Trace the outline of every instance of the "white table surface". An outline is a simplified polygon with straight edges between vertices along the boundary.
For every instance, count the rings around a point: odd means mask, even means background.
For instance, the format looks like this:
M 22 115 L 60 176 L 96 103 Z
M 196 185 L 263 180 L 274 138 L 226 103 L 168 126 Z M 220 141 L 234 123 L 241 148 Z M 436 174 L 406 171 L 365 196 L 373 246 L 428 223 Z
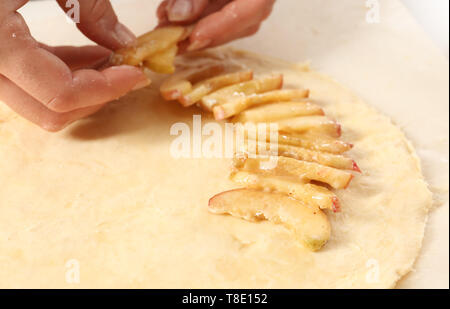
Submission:
M 449 0 L 402 0 L 405 5 L 411 12 L 433 40 L 448 58 L 449 54 Z
M 447 0 L 404 0 L 425 27 L 421 29 L 397 0 L 380 0 L 382 22 L 378 25 L 369 25 L 364 22 L 365 0 L 316 0 L 309 2 L 294 0 L 279 0 L 273 15 L 256 36 L 234 43 L 239 47 L 294 61 L 311 60 L 314 68 L 330 75 L 359 94 L 364 100 L 392 118 L 403 130 L 416 147 L 422 162 L 425 176 L 431 187 L 442 189 L 446 197 L 443 204 L 431 213 L 425 235 L 424 246 L 414 270 L 400 283 L 399 287 L 430 288 L 448 288 L 449 279 L 448 148 L 449 113 L 448 66 L 448 43 L 448 13 Z M 50 44 L 83 44 L 88 41 L 69 23 L 65 23 L 61 13 L 53 1 L 37 1 L 26 6 L 21 11 L 29 22 L 32 33 L 38 38 Z M 155 23 L 153 12 L 158 1 L 138 0 L 112 0 L 121 20 L 137 33 L 148 31 Z M 425 10 L 422 1 L 428 4 Z M 442 22 L 447 25 L 443 30 Z

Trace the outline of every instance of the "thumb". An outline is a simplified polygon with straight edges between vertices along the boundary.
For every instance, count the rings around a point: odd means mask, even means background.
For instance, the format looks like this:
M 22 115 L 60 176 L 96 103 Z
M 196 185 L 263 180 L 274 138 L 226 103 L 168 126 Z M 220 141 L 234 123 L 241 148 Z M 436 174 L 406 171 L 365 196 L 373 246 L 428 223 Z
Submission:
M 131 31 L 118 21 L 118 19 L 109 0 L 88 0 L 78 1 L 56 0 L 60 6 L 66 13 L 75 10 L 79 10 L 80 21 L 77 25 L 80 31 L 90 39 L 100 45 L 110 49 L 115 50 L 132 45 L 136 42 L 136 37 Z
M 166 10 L 167 18 L 169 22 L 180 23 L 189 23 L 194 21 L 198 19 L 202 14 L 209 4 L 209 0 L 167 0 Z

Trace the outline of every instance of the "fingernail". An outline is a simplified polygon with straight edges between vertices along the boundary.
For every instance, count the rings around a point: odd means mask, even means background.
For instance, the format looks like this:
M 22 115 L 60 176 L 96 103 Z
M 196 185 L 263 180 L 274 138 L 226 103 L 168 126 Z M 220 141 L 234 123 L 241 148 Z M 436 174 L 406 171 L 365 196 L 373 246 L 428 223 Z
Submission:
M 146 87 L 150 85 L 151 84 L 151 80 L 147 78 L 146 79 L 136 84 L 134 88 L 132 89 L 133 91 L 141 89 Z
M 115 32 L 116 36 L 119 41 L 124 47 L 127 46 L 131 46 L 135 44 L 136 40 L 136 36 L 126 27 L 122 24 L 121 23 L 117 23 L 115 27 Z
M 192 51 L 199 50 L 205 48 L 211 44 L 212 42 L 212 40 L 206 40 L 200 41 L 196 40 L 188 46 L 187 51 Z
M 174 22 L 179 22 L 184 21 L 190 18 L 191 16 L 192 10 L 193 8 L 190 0 L 175 0 L 175 1 L 171 7 L 169 8 L 167 13 L 169 21 Z

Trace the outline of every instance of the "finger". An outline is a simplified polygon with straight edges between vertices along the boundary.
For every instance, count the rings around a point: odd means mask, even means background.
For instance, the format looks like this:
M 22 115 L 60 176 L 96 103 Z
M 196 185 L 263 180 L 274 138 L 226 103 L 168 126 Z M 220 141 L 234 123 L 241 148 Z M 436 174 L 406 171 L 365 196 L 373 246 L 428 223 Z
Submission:
M 98 44 L 110 49 L 115 50 L 135 44 L 136 40 L 135 36 L 131 31 L 118 21 L 118 19 L 109 0 L 84 0 L 78 2 L 80 13 L 80 22 L 76 24 L 80 31 L 90 39 Z M 73 4 L 65 0 L 57 0 L 58 3 L 63 10 L 67 12 L 73 8 Z
M 13 111 L 37 125 L 46 130 L 53 132 L 61 130 L 71 123 L 94 113 L 101 109 L 104 105 L 93 106 L 65 113 L 57 113 L 48 109 L 39 102 L 18 87 L 2 75 L 0 75 L 0 100 L 6 103 Z
M 255 34 L 259 31 L 261 24 L 257 24 L 259 25 L 251 26 L 250 28 L 244 29 L 236 33 L 231 34 L 223 36 L 221 40 L 218 40 L 212 43 L 208 47 L 210 48 L 222 45 L 233 40 L 234 40 L 254 35 Z M 190 42 L 187 40 L 179 43 L 178 46 L 179 50 L 178 54 L 183 54 L 187 52 L 190 47 Z
M 220 10 L 226 5 L 235 0 L 214 0 L 212 1 L 211 1 L 200 17 L 205 17 Z
M 41 47 L 52 53 L 59 58 L 66 64 L 67 64 L 72 71 L 82 69 L 92 68 L 93 69 L 100 67 L 110 60 L 109 59 L 112 53 L 111 51 L 103 47 L 99 46 L 84 46 L 80 47 L 68 46 L 58 46 L 54 47 L 45 45 L 41 43 L 40 44 Z
M 111 101 L 120 97 L 137 87 L 142 87 L 150 82 L 143 72 L 136 68 L 128 66 L 112 67 L 100 72 L 93 70 L 81 70 L 72 72 L 63 61 L 43 48 L 32 38 L 24 21 L 17 12 L 8 16 L 0 26 L 0 72 L 10 80 L 34 98 L 55 112 L 66 112 L 86 107 L 97 105 Z
M 207 0 L 168 0 L 168 1 L 165 7 L 166 11 L 167 20 L 172 23 L 190 23 L 196 20 L 200 17 L 211 1 Z
M 227 35 L 222 36 L 220 40 L 216 40 L 208 46 L 210 48 L 222 45 L 232 41 L 235 40 L 247 37 L 252 36 L 258 32 L 262 24 L 258 24 L 234 33 L 225 34 Z
M 206 17 L 199 21 L 190 38 L 191 44 L 187 50 L 196 50 L 211 46 L 215 46 L 224 42 L 228 42 L 242 36 L 243 29 L 249 29 L 258 25 L 268 17 L 276 0 L 236 0 L 227 5 L 221 10 Z
M 196 14 L 196 16 L 187 21 L 183 22 L 173 22 L 169 21 L 167 14 L 168 7 L 170 0 L 164 0 L 160 5 L 157 11 L 158 23 L 158 27 L 163 27 L 172 24 L 187 24 L 192 23 L 199 19 L 211 14 L 221 9 L 227 4 L 233 0 L 217 0 L 209 1 L 209 3 L 200 15 Z
M 171 22 L 167 15 L 167 11 L 168 5 L 170 0 L 165 0 L 159 6 L 156 14 L 158 17 L 158 24 L 157 28 L 164 27 L 173 24 L 188 24 L 193 23 L 199 19 L 218 11 L 222 9 L 222 8 L 233 0 L 210 0 L 209 3 L 200 15 L 196 14 L 196 17 L 191 19 L 186 22 Z
M 167 5 L 169 4 L 169 0 L 164 0 L 158 7 L 156 14 L 158 19 L 158 24 L 164 24 L 168 22 L 167 13 Z
M 0 20 L 6 15 L 10 13 L 8 12 L 12 12 L 16 11 L 26 4 L 29 0 L 10 0 L 8 1 L 1 1 L 0 4 Z

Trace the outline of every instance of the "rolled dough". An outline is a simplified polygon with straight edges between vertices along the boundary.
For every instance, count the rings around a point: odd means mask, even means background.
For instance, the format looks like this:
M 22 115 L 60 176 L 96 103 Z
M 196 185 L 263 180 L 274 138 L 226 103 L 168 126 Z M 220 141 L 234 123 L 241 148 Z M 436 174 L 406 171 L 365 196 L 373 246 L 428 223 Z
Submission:
M 199 109 L 184 109 L 175 103 L 161 101 L 157 88 L 160 81 L 156 79 L 154 85 L 111 104 L 99 113 L 56 134 L 47 133 L 15 115 L 2 104 L 0 108 L 0 252 L 0 287 L 14 287 L 197 288 L 390 288 L 411 269 L 421 247 L 428 212 L 432 203 L 432 197 L 422 176 L 418 158 L 402 132 L 389 119 L 364 103 L 351 92 L 324 75 L 274 59 L 220 49 L 236 61 L 255 69 L 256 73 L 279 72 L 284 74 L 287 87 L 305 87 L 311 89 L 311 97 L 343 125 L 343 139 L 356 145 L 350 153 L 364 172 L 355 178 L 349 189 L 337 192 L 344 208 L 340 214 L 328 213 L 332 226 L 332 238 L 323 250 L 313 253 L 301 247 L 287 229 L 267 222 L 251 223 L 230 217 L 211 215 L 207 208 L 208 199 L 219 192 L 237 187 L 228 180 L 230 159 L 173 159 L 168 152 L 174 137 L 169 135 L 170 127 L 177 122 L 192 123 L 192 114 L 201 114 Z M 203 115 L 204 122 L 213 120 Z M 79 269 L 79 276 L 70 277 Z

